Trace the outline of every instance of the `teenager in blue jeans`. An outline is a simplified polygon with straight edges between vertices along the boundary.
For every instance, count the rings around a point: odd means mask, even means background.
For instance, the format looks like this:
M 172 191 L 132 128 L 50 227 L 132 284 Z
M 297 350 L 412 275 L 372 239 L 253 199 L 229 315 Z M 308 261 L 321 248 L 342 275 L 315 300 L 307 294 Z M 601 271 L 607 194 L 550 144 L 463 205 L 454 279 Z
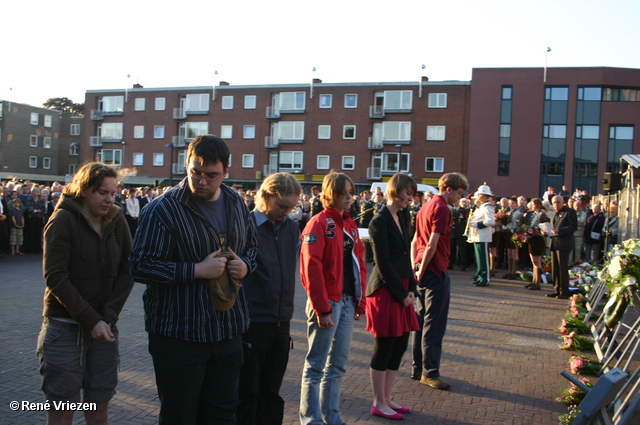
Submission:
M 300 409 L 300 420 L 303 425 L 314 424 L 343 425 L 339 404 L 341 384 L 349 354 L 354 319 L 358 321 L 365 310 L 364 291 L 367 279 L 363 244 L 359 238 L 357 225 L 348 212 L 354 196 L 355 186 L 350 178 L 344 174 L 333 172 L 325 176 L 322 187 L 322 202 L 325 209 L 312 217 L 303 232 L 300 261 L 301 281 L 309 296 L 306 304 L 308 348 L 302 375 Z

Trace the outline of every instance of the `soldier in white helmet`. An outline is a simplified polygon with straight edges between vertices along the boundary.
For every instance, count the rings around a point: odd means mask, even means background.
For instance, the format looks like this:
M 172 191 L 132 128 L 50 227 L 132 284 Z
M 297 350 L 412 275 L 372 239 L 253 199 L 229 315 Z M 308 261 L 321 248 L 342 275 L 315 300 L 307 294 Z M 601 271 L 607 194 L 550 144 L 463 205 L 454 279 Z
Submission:
M 476 274 L 473 281 L 477 286 L 488 286 L 490 279 L 490 263 L 489 259 L 488 246 L 492 239 L 493 227 L 495 223 L 495 209 L 490 200 L 493 195 L 489 186 L 485 183 L 479 187 L 474 196 L 477 207 L 470 217 L 469 222 L 468 237 L 467 241 L 474 244 L 474 249 L 476 264 Z

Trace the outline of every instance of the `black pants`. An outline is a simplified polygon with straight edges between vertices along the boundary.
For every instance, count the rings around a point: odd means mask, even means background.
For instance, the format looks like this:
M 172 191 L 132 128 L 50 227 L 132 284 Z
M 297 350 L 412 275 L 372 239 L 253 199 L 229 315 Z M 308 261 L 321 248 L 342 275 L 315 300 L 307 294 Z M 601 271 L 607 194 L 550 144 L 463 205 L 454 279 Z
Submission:
M 388 370 L 397 371 L 401 363 L 403 355 L 408 345 L 409 337 L 409 332 L 405 332 L 402 336 L 396 337 L 378 337 L 374 338 L 374 352 L 370 364 L 371 368 L 378 371 L 384 371 Z
M 155 371 L 158 393 L 161 404 L 159 418 L 159 425 L 235 424 L 235 413 L 238 397 L 238 380 L 243 358 L 241 337 L 210 343 L 191 342 L 149 333 L 149 351 L 152 357 Z
M 244 362 L 240 373 L 239 402 L 237 409 L 237 425 L 281 425 L 283 421 L 284 409 L 284 401 L 279 393 L 288 362 L 290 346 L 290 321 L 277 323 L 266 323 L 252 322 L 248 331 L 242 335 L 244 354 Z
M 569 282 L 568 265 L 570 250 L 551 250 L 552 262 L 552 275 L 554 287 L 557 294 L 566 295 L 566 296 L 570 295 L 569 290 Z

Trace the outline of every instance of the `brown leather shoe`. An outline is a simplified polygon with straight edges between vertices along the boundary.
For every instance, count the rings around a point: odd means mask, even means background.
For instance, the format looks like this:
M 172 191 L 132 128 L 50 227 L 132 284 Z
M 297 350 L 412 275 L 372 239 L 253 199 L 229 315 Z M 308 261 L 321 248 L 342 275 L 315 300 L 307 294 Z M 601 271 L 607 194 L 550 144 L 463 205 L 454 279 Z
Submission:
M 450 388 L 450 384 L 438 377 L 439 378 L 433 378 L 425 377 L 424 374 L 421 378 L 420 382 L 433 388 L 443 390 L 447 390 Z

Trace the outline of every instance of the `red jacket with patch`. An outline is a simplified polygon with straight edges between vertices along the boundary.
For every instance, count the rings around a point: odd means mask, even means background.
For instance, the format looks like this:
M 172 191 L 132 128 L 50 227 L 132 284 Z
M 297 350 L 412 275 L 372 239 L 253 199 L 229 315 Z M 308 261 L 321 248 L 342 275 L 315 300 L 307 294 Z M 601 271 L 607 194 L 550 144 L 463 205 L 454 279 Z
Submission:
M 354 241 L 353 258 L 355 285 L 355 292 L 354 301 L 357 313 L 363 314 L 365 310 L 365 303 L 364 290 L 367 282 L 366 267 L 364 260 L 364 246 L 358 235 L 358 227 L 347 211 L 342 216 L 334 208 L 325 208 L 322 212 L 312 217 L 305 227 L 301 236 L 302 240 L 300 256 L 300 266 L 301 282 L 306 291 L 316 315 L 323 316 L 331 313 L 331 308 L 328 300 L 340 301 L 343 289 L 343 246 L 345 237 L 349 237 Z

